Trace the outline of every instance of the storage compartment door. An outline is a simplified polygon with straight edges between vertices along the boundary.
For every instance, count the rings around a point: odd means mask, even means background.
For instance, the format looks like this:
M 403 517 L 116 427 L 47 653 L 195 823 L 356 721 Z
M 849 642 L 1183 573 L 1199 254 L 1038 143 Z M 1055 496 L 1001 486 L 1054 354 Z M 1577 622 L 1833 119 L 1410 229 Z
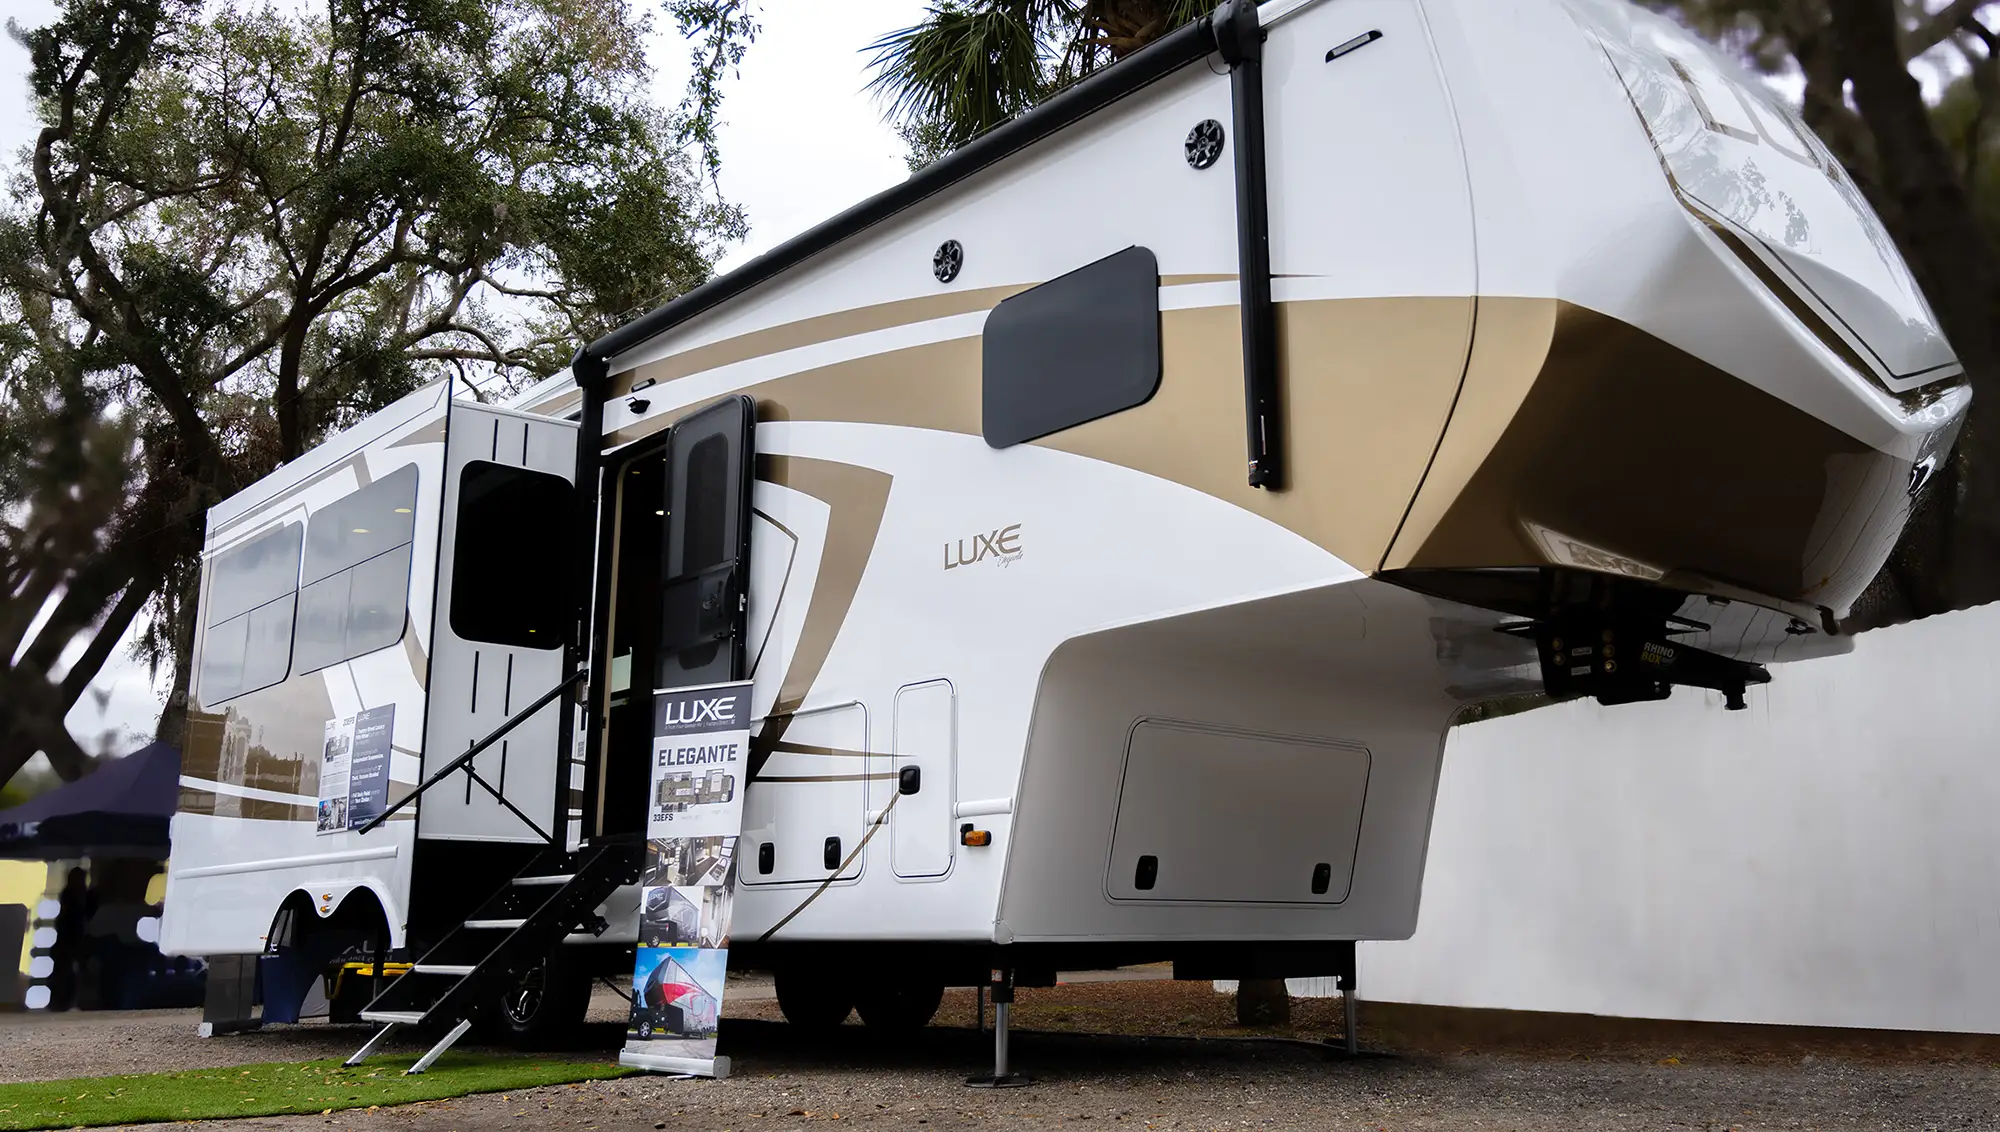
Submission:
M 1167 721 L 1144 720 L 1131 732 L 1106 888 L 1113 900 L 1328 904 L 1344 902 L 1350 887 L 1371 760 L 1367 749 L 1335 741 L 1253 733 Z
M 891 788 L 898 791 L 889 820 L 894 871 L 899 878 L 943 877 L 950 869 L 956 840 L 953 818 L 955 792 L 955 690 L 948 681 L 938 680 L 902 687 L 896 696 Z M 903 781 L 914 770 L 915 792 L 903 792 Z
M 751 782 L 745 797 L 742 844 L 737 856 L 739 882 L 748 885 L 820 882 L 837 873 L 841 881 L 858 877 L 862 862 L 853 852 L 866 831 L 865 819 L 868 730 L 867 711 L 858 703 L 799 712 L 790 718 L 772 753 Z

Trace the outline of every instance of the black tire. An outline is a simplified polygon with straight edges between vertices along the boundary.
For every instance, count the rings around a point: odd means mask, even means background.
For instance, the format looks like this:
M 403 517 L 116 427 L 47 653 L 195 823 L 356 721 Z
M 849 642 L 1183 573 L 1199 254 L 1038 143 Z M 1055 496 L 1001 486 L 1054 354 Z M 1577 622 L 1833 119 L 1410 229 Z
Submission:
M 854 1004 L 844 991 L 819 973 L 808 974 L 780 970 L 774 976 L 776 998 L 782 1014 L 788 1022 L 803 1029 L 819 1030 L 832 1029 L 845 1021 Z
M 872 1031 L 891 1036 L 912 1034 L 928 1025 L 940 1007 L 944 989 L 941 984 L 891 982 L 872 990 L 857 1003 L 857 1009 L 865 1025 Z
M 575 1043 L 588 1011 L 593 982 L 589 968 L 561 949 L 521 976 L 495 985 L 477 1012 L 482 1031 L 493 1040 L 524 1049 L 553 1048 Z

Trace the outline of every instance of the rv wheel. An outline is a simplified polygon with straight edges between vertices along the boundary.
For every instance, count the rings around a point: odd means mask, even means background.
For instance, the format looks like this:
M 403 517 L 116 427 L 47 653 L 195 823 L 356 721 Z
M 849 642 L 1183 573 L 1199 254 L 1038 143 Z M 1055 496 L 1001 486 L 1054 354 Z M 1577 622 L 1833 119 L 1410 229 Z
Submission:
M 911 1033 L 928 1025 L 941 1004 L 943 989 L 942 984 L 893 982 L 872 990 L 857 1003 L 857 1009 L 865 1025 L 871 1030 L 890 1035 Z
M 494 1039 L 525 1048 L 545 1047 L 573 1040 L 587 1013 L 593 983 L 587 966 L 566 955 L 559 954 L 545 959 L 519 976 L 494 981 L 479 1012 L 483 1027 Z
M 774 976 L 775 992 L 780 1011 L 789 1023 L 805 1029 L 830 1029 L 843 1023 L 854 1004 L 846 992 L 823 971 L 804 972 L 780 970 Z

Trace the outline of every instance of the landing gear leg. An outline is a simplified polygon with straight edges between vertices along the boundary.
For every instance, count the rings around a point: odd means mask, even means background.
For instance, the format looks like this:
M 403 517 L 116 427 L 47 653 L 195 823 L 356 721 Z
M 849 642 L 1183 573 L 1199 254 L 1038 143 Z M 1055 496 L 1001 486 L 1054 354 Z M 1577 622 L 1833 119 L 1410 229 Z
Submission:
M 1358 1054 L 1358 999 L 1356 945 L 1350 941 L 1345 946 L 1339 980 L 1342 993 L 1344 1012 L 1344 1036 L 1346 1053 L 1351 1056 Z
M 1014 998 L 1013 973 L 1012 969 L 993 969 L 988 987 L 994 1007 L 995 1066 L 993 1074 L 969 1078 L 966 1083 L 969 1087 L 984 1088 L 1008 1088 L 1025 1086 L 1031 1083 L 1032 1077 L 1011 1072 L 1009 1061 L 1009 1029 L 1011 1006 Z

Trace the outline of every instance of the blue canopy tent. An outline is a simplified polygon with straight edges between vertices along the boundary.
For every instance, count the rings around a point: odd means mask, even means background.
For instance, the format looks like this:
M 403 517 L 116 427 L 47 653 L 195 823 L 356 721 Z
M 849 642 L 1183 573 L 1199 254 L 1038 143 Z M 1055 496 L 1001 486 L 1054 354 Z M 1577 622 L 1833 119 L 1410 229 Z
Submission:
M 200 960 L 162 956 L 153 942 L 159 908 L 148 900 L 148 890 L 169 853 L 169 826 L 179 799 L 179 751 L 164 743 L 155 743 L 123 758 L 105 761 L 89 775 L 0 813 L 0 858 L 55 862 L 52 871 L 50 899 L 59 896 L 65 912 L 46 921 L 59 932 L 55 945 L 36 945 L 32 985 L 23 998 L 28 1007 L 117 1009 L 190 1006 L 201 1003 L 204 966 Z M 40 915 L 34 908 L 13 917 L 17 940 Z
M 0 858 L 54 860 L 109 856 L 165 859 L 168 855 L 170 821 L 178 802 L 180 757 L 175 747 L 157 742 L 123 758 L 105 762 L 94 773 L 0 813 Z

